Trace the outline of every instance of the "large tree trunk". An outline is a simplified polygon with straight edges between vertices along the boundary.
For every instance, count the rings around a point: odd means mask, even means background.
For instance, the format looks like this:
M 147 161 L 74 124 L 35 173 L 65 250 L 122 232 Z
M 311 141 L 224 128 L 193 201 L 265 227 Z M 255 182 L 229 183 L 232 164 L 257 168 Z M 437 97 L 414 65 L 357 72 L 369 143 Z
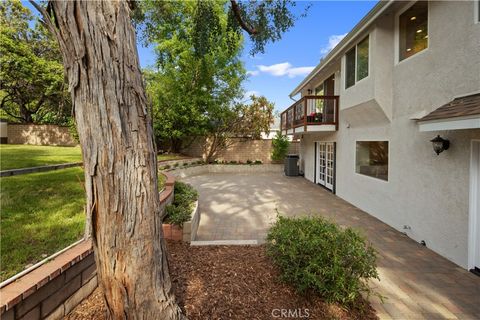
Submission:
M 42 14 L 51 16 L 47 22 L 59 41 L 68 78 L 78 132 L 83 154 L 87 200 L 87 214 L 91 222 L 91 234 L 96 257 L 99 283 L 104 293 L 108 317 L 116 319 L 177 319 L 182 317 L 171 289 L 165 245 L 162 232 L 162 216 L 157 188 L 157 169 L 151 122 L 147 109 L 147 101 L 141 75 L 136 46 L 135 32 L 130 20 L 130 10 L 126 1 L 113 2 L 91 1 L 50 1 L 48 13 L 43 10 Z

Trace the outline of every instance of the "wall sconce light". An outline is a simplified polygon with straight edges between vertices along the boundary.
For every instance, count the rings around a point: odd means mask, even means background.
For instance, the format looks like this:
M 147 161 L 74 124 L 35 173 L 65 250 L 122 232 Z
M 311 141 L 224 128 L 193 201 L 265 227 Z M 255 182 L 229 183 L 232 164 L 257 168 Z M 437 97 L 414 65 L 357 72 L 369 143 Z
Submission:
M 429 141 L 431 141 L 432 142 L 434 151 L 435 151 L 437 155 L 438 155 L 445 150 L 448 150 L 449 148 L 450 143 L 449 140 L 441 138 L 440 135 L 437 135 L 437 137 Z
M 312 94 L 312 90 L 310 89 L 307 90 L 308 95 L 311 95 Z

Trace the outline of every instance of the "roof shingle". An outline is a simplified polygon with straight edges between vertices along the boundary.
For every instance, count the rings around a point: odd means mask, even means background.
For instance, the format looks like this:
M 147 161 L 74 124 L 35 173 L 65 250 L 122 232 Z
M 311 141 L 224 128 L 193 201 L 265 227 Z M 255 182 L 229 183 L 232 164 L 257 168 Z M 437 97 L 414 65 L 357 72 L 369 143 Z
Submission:
M 452 101 L 440 107 L 418 120 L 419 121 L 437 120 L 458 117 L 463 117 L 467 116 L 480 115 L 480 93 L 474 94 L 462 97 L 456 98 Z

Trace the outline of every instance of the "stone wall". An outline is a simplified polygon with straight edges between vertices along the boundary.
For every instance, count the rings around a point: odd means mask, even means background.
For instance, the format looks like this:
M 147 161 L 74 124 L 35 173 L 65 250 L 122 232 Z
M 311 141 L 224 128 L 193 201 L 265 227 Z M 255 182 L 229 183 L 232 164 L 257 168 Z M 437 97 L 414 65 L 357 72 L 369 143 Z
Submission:
M 253 161 L 258 160 L 262 161 L 262 163 L 271 163 L 272 144 L 272 140 L 268 139 L 260 140 L 253 140 L 235 139 L 234 143 L 229 148 L 218 153 L 215 159 L 229 162 L 233 161 L 245 163 L 249 160 Z M 205 159 L 206 153 L 206 140 L 202 138 L 199 138 L 186 148 L 182 150 L 183 154 L 194 157 L 200 157 Z M 299 154 L 299 143 L 293 140 L 290 144 L 289 153 Z
M 24 124 L 8 124 L 7 130 L 8 142 L 10 144 L 19 144 L 42 145 L 74 146 L 78 144 L 70 135 L 69 128 L 55 125 L 46 125 Z

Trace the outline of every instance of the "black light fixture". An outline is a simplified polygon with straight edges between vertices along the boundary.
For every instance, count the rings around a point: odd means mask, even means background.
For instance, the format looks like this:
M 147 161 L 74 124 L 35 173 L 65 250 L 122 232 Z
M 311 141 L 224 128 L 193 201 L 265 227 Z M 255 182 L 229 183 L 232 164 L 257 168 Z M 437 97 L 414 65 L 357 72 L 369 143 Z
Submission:
M 307 90 L 308 95 L 311 95 L 312 94 L 312 90 L 310 89 Z
M 438 155 L 445 150 L 448 150 L 449 148 L 450 143 L 449 140 L 441 138 L 440 135 L 437 135 L 437 137 L 429 141 L 431 141 L 432 142 L 434 151 L 435 151 L 437 155 Z

